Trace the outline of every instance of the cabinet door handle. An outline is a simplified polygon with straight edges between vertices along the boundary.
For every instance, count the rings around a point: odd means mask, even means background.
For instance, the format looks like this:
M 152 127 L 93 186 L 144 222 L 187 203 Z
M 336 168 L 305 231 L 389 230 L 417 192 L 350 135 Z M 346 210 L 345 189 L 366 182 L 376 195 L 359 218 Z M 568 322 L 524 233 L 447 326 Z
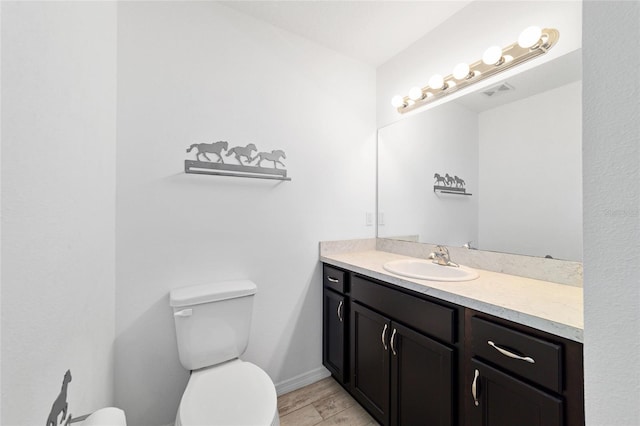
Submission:
M 388 350 L 388 347 L 386 343 L 386 333 L 388 326 L 389 325 L 385 324 L 382 333 L 381 338 L 383 346 L 385 351 Z
M 479 406 L 479 402 L 477 398 L 477 381 L 479 376 L 479 372 L 476 368 L 475 370 L 474 377 L 472 384 L 471 391 L 474 401 L 475 406 Z
M 339 319 L 340 322 L 343 322 L 342 311 L 343 304 L 343 300 L 340 300 L 339 304 L 337 308 L 337 315 Z
M 395 349 L 395 338 L 397 330 L 394 328 L 391 336 L 390 343 L 391 348 L 393 353 L 393 355 L 397 355 L 397 353 Z
M 335 283 L 339 283 L 339 279 L 329 276 L 328 275 L 327 280 L 330 282 Z
M 514 353 L 504 349 L 495 344 L 493 341 L 488 341 L 487 343 L 494 348 L 499 352 L 504 355 L 511 358 L 520 360 L 531 363 L 535 363 L 535 360 L 532 358 L 527 356 L 527 357 L 520 356 Z

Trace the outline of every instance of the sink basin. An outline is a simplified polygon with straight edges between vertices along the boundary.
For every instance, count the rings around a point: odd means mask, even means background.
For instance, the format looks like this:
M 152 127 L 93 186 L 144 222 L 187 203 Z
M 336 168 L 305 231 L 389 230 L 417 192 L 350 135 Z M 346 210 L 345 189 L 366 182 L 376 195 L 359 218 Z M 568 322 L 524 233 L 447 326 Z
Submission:
M 435 264 L 430 260 L 416 259 L 402 259 L 388 262 L 383 265 L 384 269 L 392 273 L 406 277 L 436 281 L 444 281 L 448 282 L 467 281 L 475 279 L 479 276 L 478 272 L 470 268 L 463 266 L 458 267 L 446 266 Z

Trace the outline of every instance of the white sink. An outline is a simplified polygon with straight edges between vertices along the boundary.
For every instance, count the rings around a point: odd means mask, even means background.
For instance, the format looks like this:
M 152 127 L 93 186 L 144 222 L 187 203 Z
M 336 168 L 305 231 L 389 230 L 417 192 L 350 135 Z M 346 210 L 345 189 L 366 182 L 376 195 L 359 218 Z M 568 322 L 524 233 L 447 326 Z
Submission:
M 478 272 L 470 268 L 463 266 L 456 267 L 450 266 L 444 266 L 433 263 L 432 260 L 414 259 L 403 259 L 388 262 L 383 265 L 384 269 L 392 273 L 406 277 L 436 281 L 444 281 L 448 282 L 467 281 L 475 279 L 479 276 Z

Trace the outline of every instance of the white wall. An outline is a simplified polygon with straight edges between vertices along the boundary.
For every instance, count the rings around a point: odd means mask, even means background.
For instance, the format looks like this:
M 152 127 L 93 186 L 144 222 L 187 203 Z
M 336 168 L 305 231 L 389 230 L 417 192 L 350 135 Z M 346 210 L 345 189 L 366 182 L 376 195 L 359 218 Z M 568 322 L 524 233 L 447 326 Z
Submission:
M 445 244 L 460 246 L 469 241 L 478 242 L 478 113 L 454 103 L 449 103 L 438 108 L 428 110 L 378 130 L 378 197 L 379 213 L 384 214 L 384 225 L 379 226 L 378 237 L 418 236 L 420 242 Z M 433 189 L 435 173 L 460 177 L 465 180 L 467 192 L 477 196 L 466 196 L 435 193 Z
M 582 135 L 581 82 L 576 82 L 483 112 L 479 114 L 479 185 L 482 193 L 479 199 L 479 246 L 486 250 L 541 256 L 550 255 L 557 259 L 582 260 Z
M 584 5 L 583 93 L 584 119 L 583 159 L 584 177 L 584 250 L 585 350 L 585 389 L 587 425 L 636 425 L 640 416 L 639 392 L 640 386 L 640 190 L 640 126 L 638 120 L 640 116 L 640 84 L 637 78 L 622 78 L 634 74 L 640 66 L 637 44 L 640 39 L 640 6 L 638 2 L 614 1 L 586 1 Z M 615 80 L 622 84 L 611 84 Z
M 158 425 L 172 422 L 188 376 L 178 361 L 173 321 L 167 295 L 172 288 L 234 278 L 250 278 L 258 285 L 250 344 L 244 358 L 264 368 L 276 383 L 321 368 L 321 272 L 318 262 L 318 240 L 374 237 L 374 227 L 365 227 L 365 212 L 375 209 L 375 69 L 212 2 L 120 3 L 118 10 L 117 280 L 116 403 L 126 410 L 130 425 Z M 291 183 L 224 177 L 182 174 L 184 159 L 193 157 L 184 151 L 191 143 L 226 140 L 233 146 L 254 142 L 261 150 L 284 149 Z
M 2 354 L 2 425 L 43 425 L 60 390 L 65 371 L 70 368 L 73 378 L 67 390 L 70 412 L 76 417 L 113 402 L 113 366 L 115 266 L 115 175 L 116 7 L 113 3 L 44 2 L 2 2 Z
M 484 86 L 488 86 L 509 76 L 577 49 L 581 47 L 581 27 L 582 13 L 580 1 L 475 1 L 460 11 L 377 69 L 377 125 L 381 127 L 402 118 L 391 104 L 391 98 L 397 94 L 406 95 L 410 87 L 426 85 L 431 75 L 436 74 L 449 75 L 454 65 L 461 62 L 471 63 L 481 58 L 485 49 L 492 45 L 506 46 L 516 41 L 519 34 L 524 28 L 534 25 L 559 29 L 560 33 L 560 40 L 546 55 L 488 79 L 483 82 L 449 96 L 447 100 Z

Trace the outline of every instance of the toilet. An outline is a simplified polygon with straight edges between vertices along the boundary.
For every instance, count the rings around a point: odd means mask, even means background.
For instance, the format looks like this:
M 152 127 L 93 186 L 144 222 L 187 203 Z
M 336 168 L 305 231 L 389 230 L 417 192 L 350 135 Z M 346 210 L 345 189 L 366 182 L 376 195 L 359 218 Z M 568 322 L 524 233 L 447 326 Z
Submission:
M 257 288 L 253 282 L 246 280 L 221 282 L 175 289 L 170 292 L 170 305 L 173 310 L 180 363 L 192 373 L 181 400 L 175 422 L 175 426 L 251 426 L 279 426 L 275 385 L 264 371 L 252 363 L 242 361 L 239 357 L 244 353 L 248 343 L 254 295 Z

